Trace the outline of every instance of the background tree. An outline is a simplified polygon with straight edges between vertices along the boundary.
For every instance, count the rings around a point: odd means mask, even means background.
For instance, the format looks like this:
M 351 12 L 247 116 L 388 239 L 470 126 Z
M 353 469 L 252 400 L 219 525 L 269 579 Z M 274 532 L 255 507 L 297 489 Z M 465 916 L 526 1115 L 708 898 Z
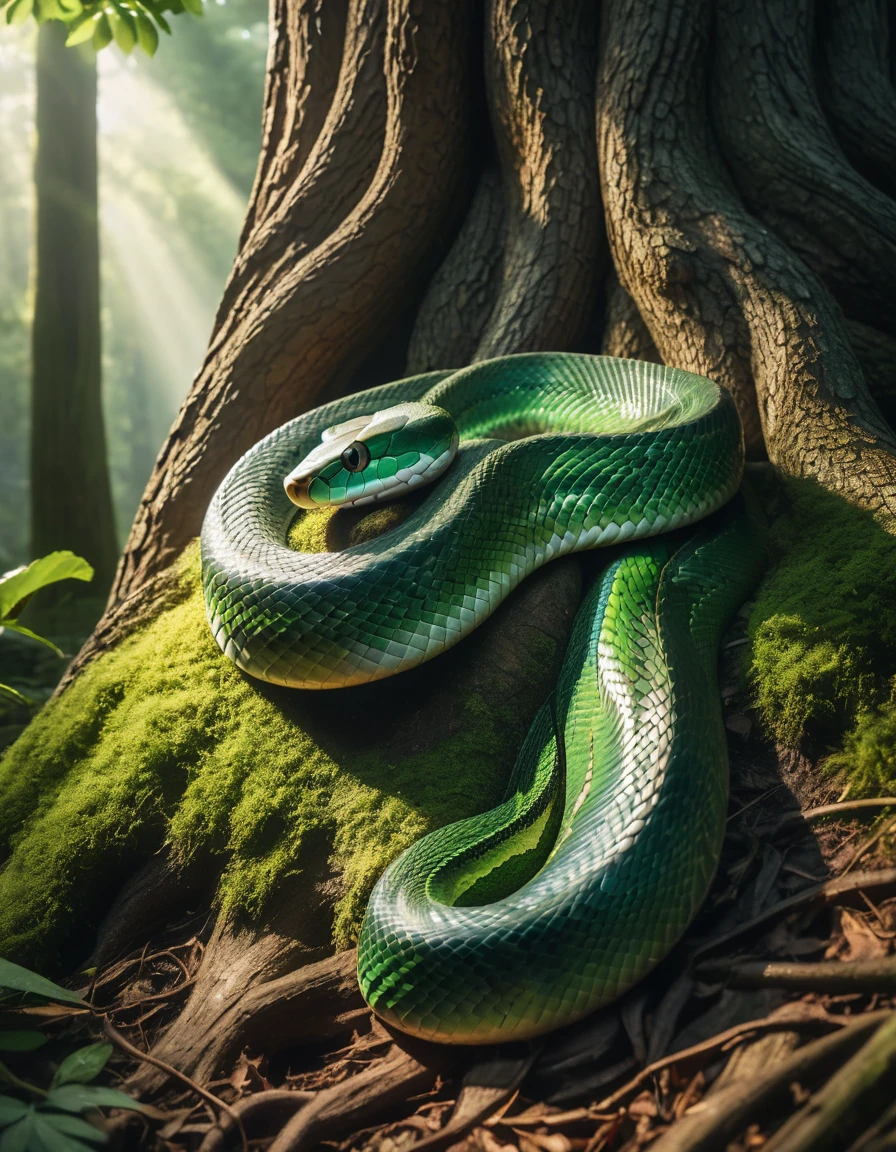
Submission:
M 242 236 L 205 359 L 152 475 L 120 564 L 107 614 L 71 669 L 66 687 L 11 750 L 0 769 L 0 806 L 11 845 L 1 878 L 0 946 L 27 960 L 73 962 L 104 914 L 93 961 L 102 964 L 199 906 L 218 909 L 190 994 L 154 1053 L 204 1082 L 227 1073 L 243 1046 L 334 1042 L 368 1019 L 355 998 L 350 954 L 328 955 L 353 939 L 366 893 L 381 866 L 421 830 L 486 803 L 555 664 L 578 593 L 578 562 L 552 564 L 450 662 L 323 701 L 247 683 L 215 653 L 202 620 L 190 548 L 212 494 L 230 465 L 263 435 L 299 411 L 402 373 L 532 349 L 567 348 L 657 359 L 719 379 L 737 403 L 766 501 L 779 520 L 777 566 L 750 619 L 754 654 L 765 636 L 779 663 L 764 671 L 768 729 L 805 745 L 823 731 L 879 789 L 893 744 L 894 640 L 859 640 L 858 620 L 883 620 L 896 601 L 891 572 L 896 439 L 870 389 L 892 397 L 895 333 L 891 302 L 896 218 L 885 157 L 858 127 L 866 84 L 888 94 L 886 4 L 606 0 L 599 17 L 585 0 L 491 0 L 483 6 L 387 0 L 274 0 L 261 158 Z M 373 1070 L 290 1121 L 272 1146 L 279 1152 L 362 1126 L 367 1107 L 431 1083 L 445 1054 L 422 1057 L 397 1045 Z M 460 787 L 442 806 L 413 788 L 437 762 Z M 340 548 L 383 526 L 332 518 L 326 546 Z M 833 720 L 818 703 L 821 669 L 846 703 Z M 796 570 L 800 616 L 779 607 Z M 847 556 L 823 551 L 836 533 L 859 543 Z M 495 776 L 476 785 L 461 767 L 482 762 Z M 889 97 L 874 105 L 886 132 L 893 121 Z M 810 794 L 787 769 L 780 768 L 798 800 Z M 302 521 L 298 545 L 321 545 Z M 484 684 L 492 706 L 478 728 Z M 637 1012 L 624 1025 L 637 1038 Z
M 31 502 L 31 551 L 37 557 L 59 549 L 81 550 L 94 568 L 97 587 L 89 591 L 101 596 L 111 583 L 118 554 L 109 477 L 101 392 L 100 313 L 96 117 L 96 71 L 93 50 L 66 50 L 67 26 L 52 20 L 39 29 L 37 59 L 36 242 L 35 301 L 32 325 Z

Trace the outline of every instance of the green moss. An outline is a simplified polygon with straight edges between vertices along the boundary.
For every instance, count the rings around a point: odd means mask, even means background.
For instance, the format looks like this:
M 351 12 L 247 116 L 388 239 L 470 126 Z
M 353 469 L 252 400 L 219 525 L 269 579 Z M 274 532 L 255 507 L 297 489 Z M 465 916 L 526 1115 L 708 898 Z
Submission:
M 861 714 L 854 729 L 846 735 L 843 750 L 829 757 L 825 765 L 826 769 L 849 781 L 851 795 L 892 795 L 896 786 L 896 703 L 889 701 L 878 710 L 870 710 Z
M 808 480 L 783 480 L 783 510 L 774 522 L 770 536 L 772 566 L 759 592 L 750 618 L 751 656 L 750 677 L 757 707 L 768 730 L 779 741 L 792 746 L 807 738 L 830 747 L 847 740 L 838 767 L 871 788 L 876 771 L 868 767 L 876 754 L 869 749 L 879 737 L 886 744 L 889 723 L 869 720 L 870 712 L 888 698 L 891 679 L 896 670 L 896 540 L 874 518 Z
M 290 548 L 298 552 L 326 552 L 330 550 L 327 540 L 327 527 L 332 515 L 332 510 L 328 508 L 317 510 L 299 510 L 290 525 L 287 536 L 287 542 Z
M 345 947 L 355 938 L 372 885 L 386 863 L 427 830 L 473 814 L 496 803 L 526 727 L 545 689 L 536 682 L 533 699 L 516 698 L 513 707 L 495 708 L 481 687 L 466 688 L 465 665 L 450 653 L 408 677 L 338 692 L 299 692 L 261 684 L 244 675 L 220 653 L 209 632 L 197 580 L 198 549 L 190 547 L 174 575 L 177 594 L 168 597 L 160 613 L 87 668 L 60 698 L 45 708 L 0 761 L 0 955 L 43 969 L 84 957 L 93 932 L 122 880 L 167 843 L 184 860 L 200 850 L 219 862 L 218 904 L 256 914 L 272 898 L 284 877 L 301 869 L 303 849 L 324 842 L 332 846 L 331 864 L 342 880 L 333 931 L 334 946 Z M 524 684 L 557 659 L 556 645 L 536 634 Z M 443 702 L 449 716 L 433 748 L 432 721 Z M 400 729 L 394 717 L 416 711 L 430 719 Z

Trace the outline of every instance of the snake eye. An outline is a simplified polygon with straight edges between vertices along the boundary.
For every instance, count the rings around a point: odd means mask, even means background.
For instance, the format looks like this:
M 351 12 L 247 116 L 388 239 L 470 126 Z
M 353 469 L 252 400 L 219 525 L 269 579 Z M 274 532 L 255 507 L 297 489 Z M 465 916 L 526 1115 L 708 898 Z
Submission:
M 355 473 L 362 471 L 370 462 L 371 456 L 367 445 L 362 442 L 355 441 L 341 453 L 341 462 L 348 472 Z

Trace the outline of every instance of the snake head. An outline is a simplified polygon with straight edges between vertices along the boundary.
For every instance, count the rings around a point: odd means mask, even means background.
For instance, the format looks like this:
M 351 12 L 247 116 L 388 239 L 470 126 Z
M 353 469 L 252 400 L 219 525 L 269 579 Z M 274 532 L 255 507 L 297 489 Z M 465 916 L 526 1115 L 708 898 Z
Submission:
M 321 441 L 283 481 L 288 498 L 300 508 L 310 509 L 326 506 L 357 506 L 396 499 L 442 475 L 455 456 L 458 445 L 458 433 L 453 419 L 445 410 L 429 404 L 413 402 L 401 404 L 367 416 L 361 416 L 326 429 L 321 436 Z

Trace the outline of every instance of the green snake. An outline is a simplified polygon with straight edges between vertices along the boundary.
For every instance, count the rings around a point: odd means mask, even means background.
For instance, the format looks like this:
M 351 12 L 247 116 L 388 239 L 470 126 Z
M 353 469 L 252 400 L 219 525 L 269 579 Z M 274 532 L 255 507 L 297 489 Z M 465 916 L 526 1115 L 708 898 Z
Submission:
M 619 996 L 667 954 L 696 914 L 713 878 L 721 846 L 727 802 L 727 752 L 716 678 L 717 649 L 723 628 L 756 579 L 758 550 L 738 490 L 744 465 L 740 424 L 730 395 L 705 378 L 656 364 L 574 354 L 533 352 L 402 380 L 329 403 L 278 428 L 237 462 L 213 498 L 202 529 L 202 573 L 208 619 L 220 648 L 246 673 L 274 683 L 315 690 L 362 683 L 412 668 L 446 650 L 486 619 L 525 577 L 556 556 L 612 545 L 607 564 L 580 606 L 556 689 L 534 719 L 499 807 L 425 836 L 387 867 L 370 897 L 357 951 L 362 993 L 377 1014 L 409 1034 L 452 1043 L 482 1043 L 527 1038 L 573 1021 Z M 338 553 L 298 554 L 285 541 L 296 507 L 375 504 L 429 484 L 430 494 L 400 526 Z

